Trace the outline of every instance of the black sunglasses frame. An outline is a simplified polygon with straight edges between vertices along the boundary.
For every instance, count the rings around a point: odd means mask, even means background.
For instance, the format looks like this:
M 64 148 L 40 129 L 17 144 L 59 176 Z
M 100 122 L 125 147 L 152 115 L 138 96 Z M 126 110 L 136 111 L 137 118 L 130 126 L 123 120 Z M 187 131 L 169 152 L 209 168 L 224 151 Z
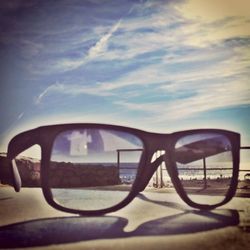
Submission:
M 176 191 L 184 202 L 190 206 L 198 209 L 209 210 L 225 204 L 231 200 L 235 194 L 237 188 L 239 168 L 240 158 L 240 134 L 230 131 L 218 129 L 199 129 L 189 130 L 167 134 L 154 133 L 132 128 L 121 126 L 89 123 L 80 124 L 64 124 L 39 127 L 16 135 L 10 142 L 8 146 L 8 152 L 7 157 L 12 163 L 13 186 L 18 193 L 21 187 L 21 181 L 14 158 L 22 152 L 34 145 L 38 144 L 41 148 L 41 185 L 44 196 L 47 202 L 53 207 L 64 212 L 75 213 L 82 215 L 99 215 L 119 210 L 131 202 L 147 185 L 152 176 L 161 162 L 165 161 L 168 173 Z M 126 198 L 118 204 L 109 208 L 94 211 L 90 210 L 78 210 L 64 207 L 56 203 L 53 198 L 49 184 L 49 170 L 51 154 L 54 140 L 58 134 L 64 131 L 78 129 L 85 129 L 87 128 L 112 130 L 126 132 L 132 134 L 140 138 L 144 145 L 144 147 L 138 169 L 137 176 L 130 192 Z M 199 133 L 217 133 L 223 135 L 230 141 L 232 148 L 233 173 L 230 186 L 224 200 L 217 204 L 212 205 L 200 204 L 193 202 L 188 196 L 178 176 L 175 158 L 175 145 L 179 138 L 189 135 L 193 135 Z M 165 150 L 166 154 L 151 162 L 153 154 L 159 150 Z

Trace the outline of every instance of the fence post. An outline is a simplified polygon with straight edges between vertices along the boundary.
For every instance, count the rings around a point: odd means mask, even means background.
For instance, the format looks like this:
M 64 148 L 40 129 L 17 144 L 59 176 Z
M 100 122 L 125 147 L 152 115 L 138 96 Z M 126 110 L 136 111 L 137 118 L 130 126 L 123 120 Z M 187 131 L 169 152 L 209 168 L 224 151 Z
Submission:
M 207 180 L 206 165 L 206 159 L 204 156 L 203 161 L 203 165 L 204 179 L 204 188 L 207 188 Z

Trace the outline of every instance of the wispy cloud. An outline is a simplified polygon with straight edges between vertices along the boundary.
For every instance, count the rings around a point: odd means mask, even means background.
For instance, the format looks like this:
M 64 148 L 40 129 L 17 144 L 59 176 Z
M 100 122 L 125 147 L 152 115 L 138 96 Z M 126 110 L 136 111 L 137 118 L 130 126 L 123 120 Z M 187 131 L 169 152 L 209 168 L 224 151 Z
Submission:
M 54 36 L 60 36 L 59 43 L 43 44 L 47 41 L 40 42 L 39 39 L 41 35 L 36 39 L 37 47 L 32 40 L 33 54 L 40 48 L 47 52 L 41 62 L 37 61 L 33 61 L 28 65 L 28 69 L 34 74 L 40 75 L 42 74 L 47 75 L 68 72 L 78 69 L 82 69 L 93 61 L 110 62 L 116 60 L 118 64 L 124 61 L 128 63 L 132 60 L 141 62 L 139 57 L 143 55 L 147 55 L 147 60 L 150 60 L 154 53 L 161 51 L 162 56 L 173 53 L 184 48 L 201 48 L 208 49 L 221 43 L 226 40 L 233 38 L 250 36 L 250 22 L 248 22 L 248 11 L 241 7 L 237 7 L 238 3 L 230 8 L 225 8 L 228 4 L 224 1 L 202 4 L 199 1 L 193 0 L 187 1 L 169 1 L 157 3 L 150 2 L 142 2 L 133 5 L 126 14 L 115 20 L 100 24 L 87 27 L 85 20 L 79 20 L 79 24 L 72 28 L 77 31 L 72 37 L 72 31 L 66 27 L 66 31 L 60 34 L 54 33 Z M 221 7 L 219 11 L 214 7 L 219 4 Z M 40 53 L 36 55 L 40 58 Z M 208 12 L 204 6 L 207 6 Z
M 148 112 L 154 116 L 156 121 L 163 118 L 162 112 L 167 115 L 168 119 L 177 119 L 186 117 L 217 109 L 250 104 L 250 89 L 248 85 L 250 60 L 249 62 L 248 49 L 244 47 L 242 48 L 237 47 L 237 50 L 232 50 L 217 48 L 201 49 L 188 51 L 184 54 L 172 53 L 166 56 L 163 56 L 161 61 L 141 67 L 115 78 L 108 82 L 102 82 L 91 85 L 84 83 L 57 83 L 46 88 L 38 97 L 38 104 L 45 95 L 52 93 L 57 93 L 68 95 L 82 95 L 86 94 L 90 95 L 111 97 L 110 102 L 119 107 L 119 106 L 132 111 Z M 151 89 L 151 94 L 155 94 L 162 97 L 154 102 L 147 102 L 143 95 L 150 94 L 145 92 L 145 88 Z M 136 89 L 136 85 L 141 88 L 136 91 L 136 95 L 130 95 L 125 89 L 129 87 Z M 179 100 L 179 96 L 185 96 Z
M 203 85 L 196 89 L 197 93 L 191 96 L 184 99 L 174 99 L 170 98 L 163 101 L 148 103 L 136 103 L 125 101 L 118 101 L 117 104 L 121 105 L 130 110 L 144 112 L 148 114 L 148 117 L 155 122 L 173 120 L 178 120 L 192 117 L 200 114 L 200 113 L 214 110 L 227 108 L 245 105 L 250 105 L 250 88 L 248 85 L 246 80 L 241 86 L 237 85 L 237 82 L 232 81 L 228 83 L 220 84 L 213 85 L 204 87 Z
M 24 116 L 24 112 L 22 112 L 18 115 L 17 120 L 19 120 Z
M 105 21 L 96 25 L 89 25 L 86 19 L 89 18 L 92 22 L 91 15 L 84 5 L 82 11 L 85 11 L 86 18 L 82 18 L 75 14 L 79 23 L 74 22 L 73 26 L 64 20 L 72 18 L 68 11 L 65 11 L 62 15 L 60 10 L 53 20 L 53 25 L 48 22 L 46 17 L 42 19 L 44 23 L 36 23 L 31 25 L 25 20 L 19 27 L 26 26 L 25 30 L 16 30 L 11 33 L 12 43 L 19 42 L 18 38 L 23 31 L 33 39 L 26 39 L 23 54 L 36 55 L 39 60 L 33 61 L 29 65 L 30 71 L 37 74 L 48 74 L 65 72 L 82 67 L 88 62 L 92 60 L 110 61 L 111 60 L 125 60 L 134 59 L 140 55 L 147 53 L 152 53 L 160 49 L 166 52 L 175 51 L 183 46 L 189 46 L 206 48 L 221 41 L 235 37 L 248 37 L 250 34 L 250 22 L 248 22 L 249 12 L 246 5 L 250 5 L 247 1 L 241 0 L 242 4 L 232 0 L 230 4 L 226 1 L 210 1 L 204 3 L 194 0 L 188 1 L 153 1 L 139 2 L 130 7 L 126 15 L 122 14 L 120 18 L 113 19 L 113 23 Z M 60 21 L 64 25 L 64 29 L 55 29 Z M 6 33 L 0 37 L 7 39 Z M 44 52 L 42 58 L 40 53 L 41 49 Z M 117 5 L 116 7 L 113 11 L 117 12 Z M 119 29 L 122 32 L 115 32 Z M 45 9 L 43 14 L 46 16 Z M 112 13 L 112 5 L 110 11 Z M 72 56 L 72 53 L 77 55 Z
M 199 84 L 210 79 L 212 85 L 214 79 L 219 79 L 221 80 L 241 74 L 246 74 L 248 71 L 249 61 L 244 53 L 245 50 L 236 52 L 225 49 L 218 48 L 216 49 L 191 50 L 183 55 L 178 55 L 178 53 L 168 55 L 163 57 L 161 61 L 141 67 L 123 75 L 117 79 L 115 79 L 111 82 L 103 82 L 97 88 L 101 86 L 103 88 L 110 91 L 126 87 L 126 86 L 147 85 L 152 85 L 153 89 L 155 84 L 159 85 L 169 91 L 171 90 L 183 88 L 183 85 L 190 83 L 189 88 L 195 89 Z
M 79 107 L 82 99 L 94 100 L 96 105 L 134 116 L 138 114 L 147 114 L 154 121 L 169 119 L 175 120 L 215 110 L 245 105 L 249 105 L 250 95 L 249 85 L 250 51 L 249 3 L 241 0 L 228 9 L 228 1 L 216 1 L 212 0 L 205 3 L 196 0 L 180 1 L 147 1 L 139 1 L 135 4 L 129 1 L 129 6 L 106 3 L 104 7 L 100 1 L 90 1 L 88 5 L 80 1 L 77 7 L 67 1 L 62 1 L 69 7 L 64 10 L 55 3 L 54 10 L 55 15 L 47 14 L 47 9 L 40 8 L 41 18 L 34 18 L 34 24 L 29 22 L 32 18 L 19 21 L 18 17 L 8 25 L 14 29 L 8 29 L 10 33 L 2 33 L 0 42 L 6 46 L 14 46 L 13 52 L 23 51 L 14 57 L 20 59 L 16 64 L 27 68 L 29 73 L 22 71 L 26 78 L 34 78 L 34 84 L 31 89 L 31 94 L 36 93 L 34 100 L 37 109 L 44 111 L 49 105 L 68 97 L 69 102 L 64 102 L 64 107 L 74 105 Z M 55 105 L 55 113 L 61 108 L 64 112 L 63 108 Z M 48 105 L 41 105 L 48 102 Z
M 56 82 L 56 83 L 50 85 L 46 88 L 36 97 L 34 101 L 36 105 L 40 105 L 44 101 L 45 97 L 50 96 L 55 97 L 55 95 L 61 94 L 73 96 L 85 95 L 102 96 L 110 96 L 114 95 L 114 94 L 106 89 L 102 86 L 96 87 L 98 86 L 92 86 L 94 87 L 79 84 L 69 83 L 67 83 L 69 84 Z
M 42 101 L 43 99 L 48 93 L 56 91 L 61 91 L 59 90 L 63 88 L 62 87 L 59 83 L 55 83 L 55 84 L 50 85 L 35 98 L 35 104 L 39 105 Z
M 118 29 L 120 25 L 122 20 L 121 19 L 114 25 L 113 26 L 108 33 L 101 37 L 101 38 L 94 46 L 89 49 L 87 59 L 89 60 L 94 59 L 106 51 L 108 42 L 112 36 Z
M 108 32 L 104 33 L 101 37 L 93 46 L 89 48 L 85 56 L 82 52 L 82 57 L 78 59 L 65 58 L 61 60 L 58 61 L 55 65 L 55 70 L 57 69 L 61 71 L 65 71 L 72 70 L 76 69 L 82 66 L 92 60 L 94 60 L 100 56 L 104 54 L 107 49 L 109 40 L 110 40 L 112 36 L 118 29 L 122 20 L 121 19 L 111 27 Z

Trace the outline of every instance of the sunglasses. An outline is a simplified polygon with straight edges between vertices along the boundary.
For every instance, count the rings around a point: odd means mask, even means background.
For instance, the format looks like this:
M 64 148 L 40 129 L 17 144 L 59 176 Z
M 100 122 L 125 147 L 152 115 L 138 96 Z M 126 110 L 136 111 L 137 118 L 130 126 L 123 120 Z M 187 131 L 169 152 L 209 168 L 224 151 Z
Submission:
M 64 124 L 58 125 L 44 126 L 18 134 L 9 143 L 7 157 L 11 163 L 11 170 L 13 178 L 12 186 L 19 192 L 21 185 L 21 178 L 14 158 L 27 149 L 37 144 L 41 147 L 41 154 L 40 171 L 41 185 L 45 199 L 53 207 L 62 211 L 84 215 L 99 215 L 115 211 L 127 205 L 142 191 L 149 192 L 153 189 L 152 184 L 152 177 L 159 167 L 165 165 L 161 180 L 169 180 L 183 201 L 193 208 L 202 209 L 213 209 L 230 201 L 235 194 L 237 188 L 240 157 L 240 149 L 249 149 L 249 147 L 240 147 L 240 133 L 216 129 L 200 129 L 183 131 L 170 134 L 153 133 L 127 127 L 101 124 Z

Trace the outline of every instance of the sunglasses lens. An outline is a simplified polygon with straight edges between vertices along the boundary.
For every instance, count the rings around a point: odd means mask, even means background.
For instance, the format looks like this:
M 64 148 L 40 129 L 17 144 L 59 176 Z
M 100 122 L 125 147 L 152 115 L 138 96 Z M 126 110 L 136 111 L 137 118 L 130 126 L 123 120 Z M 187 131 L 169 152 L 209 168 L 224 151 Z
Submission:
M 58 134 L 54 141 L 52 149 L 49 172 L 49 184 L 54 201 L 61 206 L 72 209 L 88 211 L 105 209 L 115 206 L 124 200 L 130 192 L 136 177 L 143 149 L 143 142 L 135 135 L 128 133 L 115 130 L 103 129 L 84 128 L 84 129 L 67 130 Z
M 227 137 L 218 133 L 198 133 L 196 134 L 188 135 L 181 138 L 176 142 L 175 149 L 175 159 L 179 177 L 184 189 L 190 200 L 198 204 L 215 205 L 223 201 L 229 189 L 233 174 L 233 166 L 232 147 L 230 142 Z

